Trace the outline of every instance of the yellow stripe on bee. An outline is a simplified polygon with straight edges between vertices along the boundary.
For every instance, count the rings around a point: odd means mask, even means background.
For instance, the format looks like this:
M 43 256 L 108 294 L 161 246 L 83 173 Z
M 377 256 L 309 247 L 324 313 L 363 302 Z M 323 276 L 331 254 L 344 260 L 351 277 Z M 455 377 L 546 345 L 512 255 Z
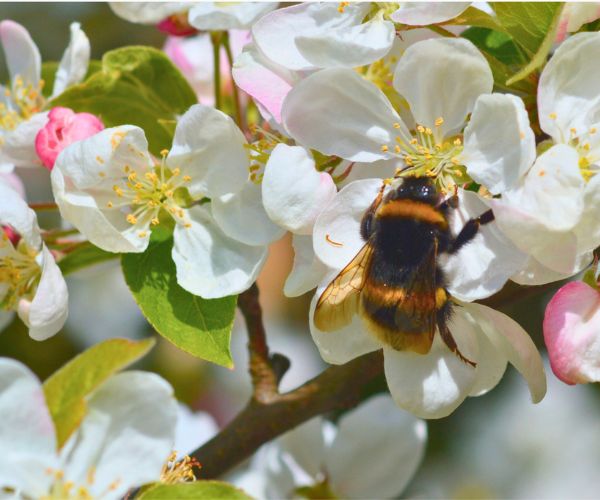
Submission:
M 444 215 L 434 207 L 426 203 L 404 199 L 397 199 L 384 204 L 380 207 L 377 213 L 377 217 L 395 217 L 415 219 L 425 222 L 442 226 L 447 228 L 447 221 Z

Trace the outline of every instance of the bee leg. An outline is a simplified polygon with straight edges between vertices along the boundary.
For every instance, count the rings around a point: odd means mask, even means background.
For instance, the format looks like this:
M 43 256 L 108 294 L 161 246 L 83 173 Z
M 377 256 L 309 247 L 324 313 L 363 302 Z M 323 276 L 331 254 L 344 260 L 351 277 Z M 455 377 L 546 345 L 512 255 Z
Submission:
M 495 219 L 492 210 L 488 210 L 478 217 L 469 220 L 450 244 L 447 253 L 451 254 L 456 252 L 475 237 L 478 231 L 480 226 L 491 222 Z
M 478 365 L 464 356 L 460 351 L 447 325 L 447 320 L 448 320 L 452 310 L 452 304 L 449 300 L 437 313 L 437 325 L 442 339 L 451 352 L 452 352 L 463 362 L 473 367 Z
M 373 222 L 375 214 L 382 200 L 386 184 L 383 184 L 377 196 L 365 213 L 362 218 L 360 228 L 360 232 L 361 236 L 364 241 L 368 241 L 373 231 Z
M 442 212 L 446 213 L 450 208 L 454 209 L 458 208 L 459 204 L 459 200 L 456 190 L 455 193 L 451 196 L 438 205 L 438 207 Z

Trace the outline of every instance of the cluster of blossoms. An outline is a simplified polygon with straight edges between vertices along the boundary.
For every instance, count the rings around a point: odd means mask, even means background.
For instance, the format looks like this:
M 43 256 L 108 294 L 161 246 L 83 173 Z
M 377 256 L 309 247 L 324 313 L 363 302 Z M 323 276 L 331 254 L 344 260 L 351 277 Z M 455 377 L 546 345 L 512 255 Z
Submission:
M 200 99 L 170 121 L 172 144 L 158 153 L 150 132 L 135 123 L 115 123 L 102 114 L 53 104 L 55 99 L 86 83 L 91 45 L 77 22 L 71 25 L 71 39 L 56 71 L 52 93 L 44 89 L 40 52 L 25 29 L 12 21 L 0 21 L 0 37 L 11 81 L 0 93 L 0 328 L 6 327 L 17 313 L 35 340 L 44 340 L 60 331 L 68 315 L 68 291 L 60 266 L 73 250 L 89 244 L 111 254 L 145 254 L 165 233 L 171 236 L 177 287 L 201 299 L 220 299 L 249 290 L 266 262 L 268 246 L 289 231 L 295 255 L 283 292 L 292 298 L 315 290 L 309 313 L 310 333 L 324 361 L 337 365 L 374 351 L 383 350 L 385 376 L 391 397 L 377 395 L 335 423 L 315 419 L 262 449 L 238 483 L 261 497 L 302 496 L 395 496 L 403 490 L 421 460 L 426 434 L 423 419 L 449 416 L 467 397 L 483 395 L 499 384 L 509 362 L 524 376 L 534 403 L 547 392 L 543 359 L 532 339 L 513 318 L 480 302 L 502 290 L 509 281 L 522 285 L 543 285 L 574 277 L 591 266 L 600 243 L 600 91 L 596 83 L 600 67 L 588 64 L 600 55 L 600 32 L 573 33 L 599 16 L 598 9 L 565 9 L 556 29 L 555 49 L 539 73 L 534 104 L 499 86 L 488 59 L 472 41 L 446 29 L 427 30 L 419 27 L 449 23 L 473 7 L 468 3 L 427 4 L 349 3 L 304 3 L 280 8 L 274 3 L 111 3 L 114 13 L 130 22 L 155 25 L 169 36 L 164 49 Z M 69 442 L 57 452 L 56 437 L 39 382 L 23 365 L 0 359 L 0 410 L 15 421 L 27 415 L 26 435 L 0 432 L 0 447 L 15 451 L 0 457 L 0 487 L 30 497 L 70 495 L 70 490 L 117 498 L 176 469 L 174 457 L 164 466 L 173 447 L 176 407 L 169 385 L 155 375 L 130 372 L 116 375 L 87 397 L 88 412 Z M 372 334 L 360 314 L 335 332 L 320 330 L 313 319 L 320 295 L 364 247 L 361 219 L 379 194 L 398 188 L 407 177 L 428 177 L 445 199 L 455 196 L 459 203 L 448 219 L 455 235 L 469 222 L 490 210 L 493 216 L 458 253 L 438 256 L 454 308 L 448 327 L 459 349 L 472 365 L 457 357 L 437 333 L 427 354 L 395 349 Z M 550 302 L 542 325 L 552 370 L 568 384 L 600 380 L 600 281 L 594 264 L 584 281 L 566 284 Z M 49 169 L 52 199 L 62 218 L 56 228 L 41 229 L 18 174 L 24 168 Z M 379 445 L 382 467 L 372 476 L 355 473 L 357 448 Z M 348 437 L 371 425 L 375 429 L 365 444 Z M 23 395 L 23 413 L 10 413 L 15 390 Z M 410 414 L 390 408 L 392 402 Z

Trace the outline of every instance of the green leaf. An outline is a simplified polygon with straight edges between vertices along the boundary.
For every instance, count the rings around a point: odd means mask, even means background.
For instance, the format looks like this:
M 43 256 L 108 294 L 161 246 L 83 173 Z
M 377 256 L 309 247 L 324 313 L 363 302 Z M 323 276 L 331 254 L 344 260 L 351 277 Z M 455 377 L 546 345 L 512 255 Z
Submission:
M 241 490 L 228 483 L 217 481 L 198 481 L 190 483 L 168 484 L 158 484 L 150 487 L 137 496 L 135 500 L 171 500 L 175 499 L 188 500 L 196 499 L 201 500 L 249 500 L 252 498 Z
M 181 349 L 199 358 L 207 360 L 229 368 L 234 367 L 230 351 L 230 336 L 233 323 L 237 297 L 233 296 L 217 299 L 205 299 L 191 294 L 178 285 L 176 277 L 176 268 L 171 256 L 173 241 L 172 236 L 158 226 L 153 232 L 149 248 L 143 253 L 122 254 L 122 266 L 125 279 L 136 301 L 146 318 L 157 332 Z
M 125 339 L 110 339 L 94 346 L 74 358 L 47 379 L 44 384 L 44 392 L 48 407 L 56 428 L 58 447 L 62 447 L 81 422 L 87 411 L 86 407 L 85 398 L 112 375 L 140 358 L 148 352 L 155 343 L 154 339 L 148 339 L 140 341 L 133 341 Z
M 109 260 L 116 259 L 121 254 L 111 253 L 103 250 L 88 242 L 86 242 L 69 253 L 58 262 L 58 265 L 61 270 L 63 275 L 67 275 L 84 268 Z
M 555 39 L 563 4 L 551 2 L 539 2 L 505 3 L 500 2 L 492 4 L 500 22 L 513 39 L 524 51 L 528 57 L 528 63 L 506 80 L 506 85 L 510 86 L 526 77 L 544 65 Z
M 485 28 L 500 32 L 504 31 L 503 26 L 491 15 L 475 7 L 468 7 L 463 13 L 450 20 L 439 24 L 446 25 L 460 25 Z
M 525 62 L 518 48 L 510 36 L 504 33 L 486 28 L 473 27 L 467 29 L 461 33 L 461 37 L 465 38 L 471 41 L 475 46 L 491 55 L 504 64 L 509 65 L 519 65 Z
M 85 111 L 98 115 L 107 127 L 127 124 L 136 125 L 144 129 L 151 151 L 157 156 L 162 149 L 170 148 L 173 134 L 172 122 L 192 105 L 197 103 L 196 95 L 183 76 L 163 52 L 150 47 L 135 46 L 117 49 L 106 53 L 102 60 L 102 69 L 80 84 L 71 87 L 51 102 L 51 106 L 62 105 L 80 112 Z

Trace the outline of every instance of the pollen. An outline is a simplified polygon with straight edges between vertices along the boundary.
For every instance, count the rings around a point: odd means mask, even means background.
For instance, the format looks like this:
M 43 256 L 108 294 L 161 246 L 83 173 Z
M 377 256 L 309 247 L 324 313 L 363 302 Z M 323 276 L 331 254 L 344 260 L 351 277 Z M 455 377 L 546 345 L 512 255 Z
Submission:
M 525 139 L 525 134 L 522 130 L 519 134 L 521 140 Z
M 113 208 L 113 203 L 109 201 L 106 206 L 109 208 Z
M 160 155 L 163 157 L 167 156 L 169 152 L 169 150 L 168 149 L 164 149 L 160 151 Z
M 104 159 L 102 157 L 98 156 L 96 156 L 96 161 L 101 164 L 104 164 Z
M 189 183 L 192 179 L 192 177 L 188 175 L 184 175 L 186 176 L 183 176 L 183 181 L 187 183 L 188 181 Z
M 591 129 L 590 127 L 589 133 L 592 135 L 596 133 L 597 131 L 598 130 L 594 127 L 592 127 Z
M 147 236 L 147 232 L 145 231 L 141 231 L 143 232 L 139 232 L 138 235 L 139 238 L 145 238 Z
M 343 2 L 340 2 L 337 9 L 339 13 L 344 13 L 345 9 L 349 4 L 351 2 L 345 1 L 341 1 Z
M 136 224 L 138 220 L 137 220 L 136 216 L 132 214 L 128 214 L 126 217 L 127 222 L 128 222 L 131 224 Z
M 541 178 L 542 177 L 545 175 L 545 171 L 544 170 L 540 170 L 538 174 Z
M 382 145 L 381 147 L 381 151 L 385 153 L 389 151 L 389 147 L 386 145 Z
M 151 225 L 155 226 L 159 224 L 160 221 L 159 221 L 158 217 L 154 217 L 151 221 Z
M 558 115 L 554 112 L 553 112 L 549 114 L 549 118 L 553 120 L 556 120 L 557 116 Z
M 329 234 L 326 234 L 325 238 L 327 242 L 331 245 L 335 247 L 343 247 L 344 245 L 331 239 Z
M 444 122 L 444 121 L 443 117 L 440 117 L 436 118 L 434 123 L 436 127 L 440 127 Z
M 400 123 L 396 122 L 393 125 L 394 128 L 396 129 L 400 129 L 401 127 Z
M 418 125 L 416 128 L 416 130 L 420 133 L 425 133 L 425 127 L 421 126 L 423 125 Z

